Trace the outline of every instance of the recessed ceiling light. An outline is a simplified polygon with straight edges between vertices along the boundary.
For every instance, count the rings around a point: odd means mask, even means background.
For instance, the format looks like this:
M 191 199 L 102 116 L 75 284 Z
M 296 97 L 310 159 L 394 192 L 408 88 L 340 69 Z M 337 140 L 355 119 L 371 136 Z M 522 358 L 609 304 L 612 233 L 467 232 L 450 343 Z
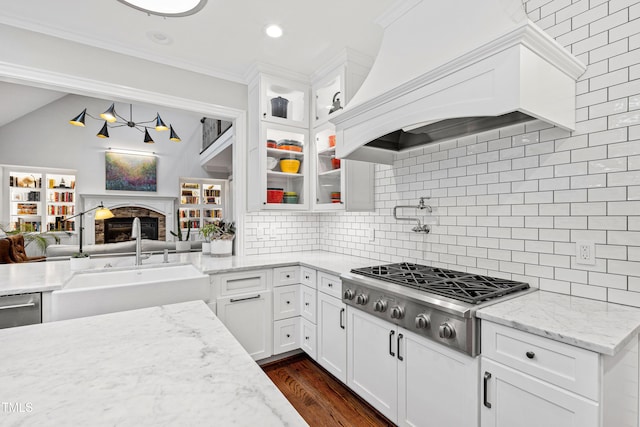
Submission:
M 173 39 L 168 35 L 165 33 L 158 31 L 150 31 L 146 33 L 146 35 L 149 39 L 155 43 L 164 45 L 168 45 L 172 43 L 173 43 Z
M 268 36 L 274 38 L 278 38 L 282 36 L 283 32 L 282 28 L 280 26 L 273 24 L 275 25 L 270 25 L 266 27 L 265 32 Z
M 117 0 L 120 2 L 135 9 L 151 14 L 168 17 L 178 17 L 191 15 L 196 13 L 202 9 L 206 4 L 207 0 L 131 0 Z

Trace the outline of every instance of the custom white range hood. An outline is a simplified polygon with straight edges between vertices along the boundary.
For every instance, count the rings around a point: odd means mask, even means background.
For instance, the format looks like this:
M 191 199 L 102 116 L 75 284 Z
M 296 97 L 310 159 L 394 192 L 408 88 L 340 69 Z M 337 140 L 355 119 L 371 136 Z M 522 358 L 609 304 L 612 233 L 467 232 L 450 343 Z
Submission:
M 359 90 L 343 111 L 331 120 L 337 127 L 337 157 L 380 163 L 392 164 L 397 152 L 418 148 L 431 143 L 455 138 L 530 120 L 539 119 L 572 131 L 575 126 L 575 83 L 586 67 L 527 18 L 521 0 L 462 0 L 450 1 L 428 0 L 403 0 L 398 2 L 378 21 L 385 29 L 381 47 L 369 75 Z

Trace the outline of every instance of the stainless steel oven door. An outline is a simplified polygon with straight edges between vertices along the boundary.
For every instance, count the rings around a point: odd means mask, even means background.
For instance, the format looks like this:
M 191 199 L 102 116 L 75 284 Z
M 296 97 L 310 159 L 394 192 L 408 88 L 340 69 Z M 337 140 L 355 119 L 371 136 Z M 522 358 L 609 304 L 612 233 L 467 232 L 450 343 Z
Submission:
M 0 328 L 4 328 L 41 323 L 42 319 L 41 312 L 41 293 L 26 294 L 5 296 L 0 296 Z

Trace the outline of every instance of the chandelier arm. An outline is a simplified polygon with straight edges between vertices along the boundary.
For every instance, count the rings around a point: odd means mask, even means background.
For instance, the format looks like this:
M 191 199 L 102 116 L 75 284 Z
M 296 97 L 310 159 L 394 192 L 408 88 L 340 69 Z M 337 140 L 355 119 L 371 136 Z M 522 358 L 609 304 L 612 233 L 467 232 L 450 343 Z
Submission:
M 124 122 L 125 123 L 129 122 L 128 121 L 127 119 L 119 115 L 118 113 L 114 111 L 115 114 L 117 118 L 118 118 Z
M 147 121 L 137 122 L 137 124 L 142 125 L 142 124 L 146 124 L 155 122 L 155 119 L 154 119 Z

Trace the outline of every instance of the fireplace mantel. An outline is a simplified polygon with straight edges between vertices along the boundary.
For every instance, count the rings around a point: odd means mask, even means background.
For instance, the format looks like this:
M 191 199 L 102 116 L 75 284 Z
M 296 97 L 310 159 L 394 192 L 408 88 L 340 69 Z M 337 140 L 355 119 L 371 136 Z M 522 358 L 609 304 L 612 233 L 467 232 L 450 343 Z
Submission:
M 80 194 L 80 199 L 83 204 L 82 212 L 99 206 L 102 202 L 108 208 L 114 208 L 134 206 L 150 209 L 165 215 L 168 230 L 172 230 L 175 219 L 177 197 L 164 197 L 141 195 L 105 194 Z M 95 244 L 95 224 L 94 211 L 85 214 L 84 226 L 85 230 L 84 237 L 86 244 Z M 170 234 L 167 230 L 167 241 Z

